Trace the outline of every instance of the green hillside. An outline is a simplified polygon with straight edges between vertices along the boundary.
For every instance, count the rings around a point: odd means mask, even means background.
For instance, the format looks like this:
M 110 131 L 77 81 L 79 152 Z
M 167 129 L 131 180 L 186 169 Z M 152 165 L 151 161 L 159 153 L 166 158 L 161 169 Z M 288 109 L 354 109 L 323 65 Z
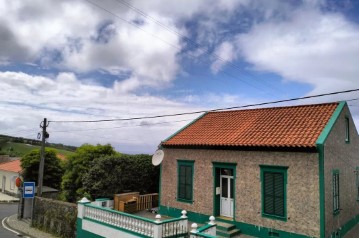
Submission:
M 9 156 L 16 157 L 21 157 L 34 149 L 40 149 L 40 146 L 36 145 L 27 144 L 14 142 L 5 142 L 7 143 L 3 143 L 0 150 L 0 154 L 11 155 Z M 57 153 L 66 157 L 67 157 L 73 154 L 74 152 L 61 149 L 54 148 L 50 146 L 47 148 L 51 148 L 54 149 Z

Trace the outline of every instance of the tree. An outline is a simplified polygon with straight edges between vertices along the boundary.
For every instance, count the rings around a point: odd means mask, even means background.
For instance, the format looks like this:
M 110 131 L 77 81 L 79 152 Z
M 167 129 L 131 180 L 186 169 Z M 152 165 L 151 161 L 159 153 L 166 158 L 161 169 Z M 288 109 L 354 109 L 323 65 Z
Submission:
M 118 154 L 111 145 L 93 145 L 85 144 L 75 150 L 75 154 L 69 157 L 65 165 L 65 173 L 62 179 L 62 199 L 71 202 L 75 202 L 85 196 L 86 194 L 83 188 L 82 178 L 83 178 L 90 168 L 92 161 L 98 158 L 105 156 L 109 156 Z
M 56 157 L 56 152 L 51 149 L 46 149 L 45 152 L 44 177 L 43 175 L 43 185 L 57 189 L 60 189 L 61 181 L 62 176 L 64 171 L 60 163 L 60 159 Z M 35 149 L 30 152 L 21 158 L 21 166 L 23 170 L 22 174 L 25 181 L 34 181 L 37 185 L 38 180 L 38 176 L 40 159 L 40 149 Z
M 158 192 L 159 180 L 159 167 L 152 166 L 151 159 L 151 155 L 146 155 L 142 154 L 138 155 L 123 155 L 125 154 L 117 156 L 109 156 L 96 159 L 91 163 L 91 167 L 88 172 L 83 178 L 84 190 L 94 199 L 101 197 L 113 197 L 114 194 L 120 193 L 126 190 L 136 191 L 142 194 L 149 193 Z

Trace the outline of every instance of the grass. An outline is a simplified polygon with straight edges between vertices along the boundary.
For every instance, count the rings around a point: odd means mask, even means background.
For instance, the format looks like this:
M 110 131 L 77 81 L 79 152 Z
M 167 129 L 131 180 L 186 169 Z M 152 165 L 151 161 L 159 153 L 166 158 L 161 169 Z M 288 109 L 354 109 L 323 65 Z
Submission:
M 7 154 L 8 154 L 21 157 L 22 156 L 26 154 L 35 149 L 40 149 L 40 146 L 36 145 L 32 145 L 28 144 L 11 142 L 7 142 L 1 149 L 1 151 Z M 74 152 L 60 149 L 49 147 L 55 150 L 57 154 L 63 155 L 63 156 L 67 157 L 73 154 L 74 154 Z

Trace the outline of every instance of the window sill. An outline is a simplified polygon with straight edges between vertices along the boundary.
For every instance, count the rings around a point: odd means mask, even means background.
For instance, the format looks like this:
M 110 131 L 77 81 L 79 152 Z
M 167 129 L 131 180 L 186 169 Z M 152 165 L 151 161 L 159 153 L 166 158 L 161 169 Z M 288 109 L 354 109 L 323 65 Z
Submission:
M 287 217 L 283 217 L 269 214 L 263 213 L 262 212 L 262 217 L 273 219 L 278 220 L 285 221 L 285 222 L 287 221 Z
M 335 215 L 336 217 L 339 213 L 340 215 L 340 209 L 333 212 L 334 217 Z
M 192 204 L 193 202 L 193 200 L 189 200 L 177 198 L 177 201 L 181 202 L 188 203 Z

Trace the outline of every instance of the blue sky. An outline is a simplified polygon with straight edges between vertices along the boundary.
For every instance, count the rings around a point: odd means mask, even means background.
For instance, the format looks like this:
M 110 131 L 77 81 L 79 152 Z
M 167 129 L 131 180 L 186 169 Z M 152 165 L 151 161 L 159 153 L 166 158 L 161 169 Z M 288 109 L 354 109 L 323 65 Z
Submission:
M 151 116 L 242 105 L 358 88 L 359 72 L 359 1 L 313 0 L 293 1 L 267 0 L 198 0 L 194 1 L 132 0 L 81 0 L 69 1 L 14 0 L 0 2 L 0 86 L 3 92 L 0 96 L 0 127 L 3 134 L 34 138 L 40 130 L 39 123 L 45 117 L 51 120 L 91 120 Z M 127 153 L 153 153 L 160 142 L 199 115 L 189 115 L 179 117 L 103 123 L 49 123 L 50 142 L 78 145 L 85 143 L 111 143 L 117 150 Z M 347 94 L 295 102 L 290 105 L 359 98 L 359 93 Z M 359 102 L 353 100 L 349 103 L 355 122 L 359 125 Z

